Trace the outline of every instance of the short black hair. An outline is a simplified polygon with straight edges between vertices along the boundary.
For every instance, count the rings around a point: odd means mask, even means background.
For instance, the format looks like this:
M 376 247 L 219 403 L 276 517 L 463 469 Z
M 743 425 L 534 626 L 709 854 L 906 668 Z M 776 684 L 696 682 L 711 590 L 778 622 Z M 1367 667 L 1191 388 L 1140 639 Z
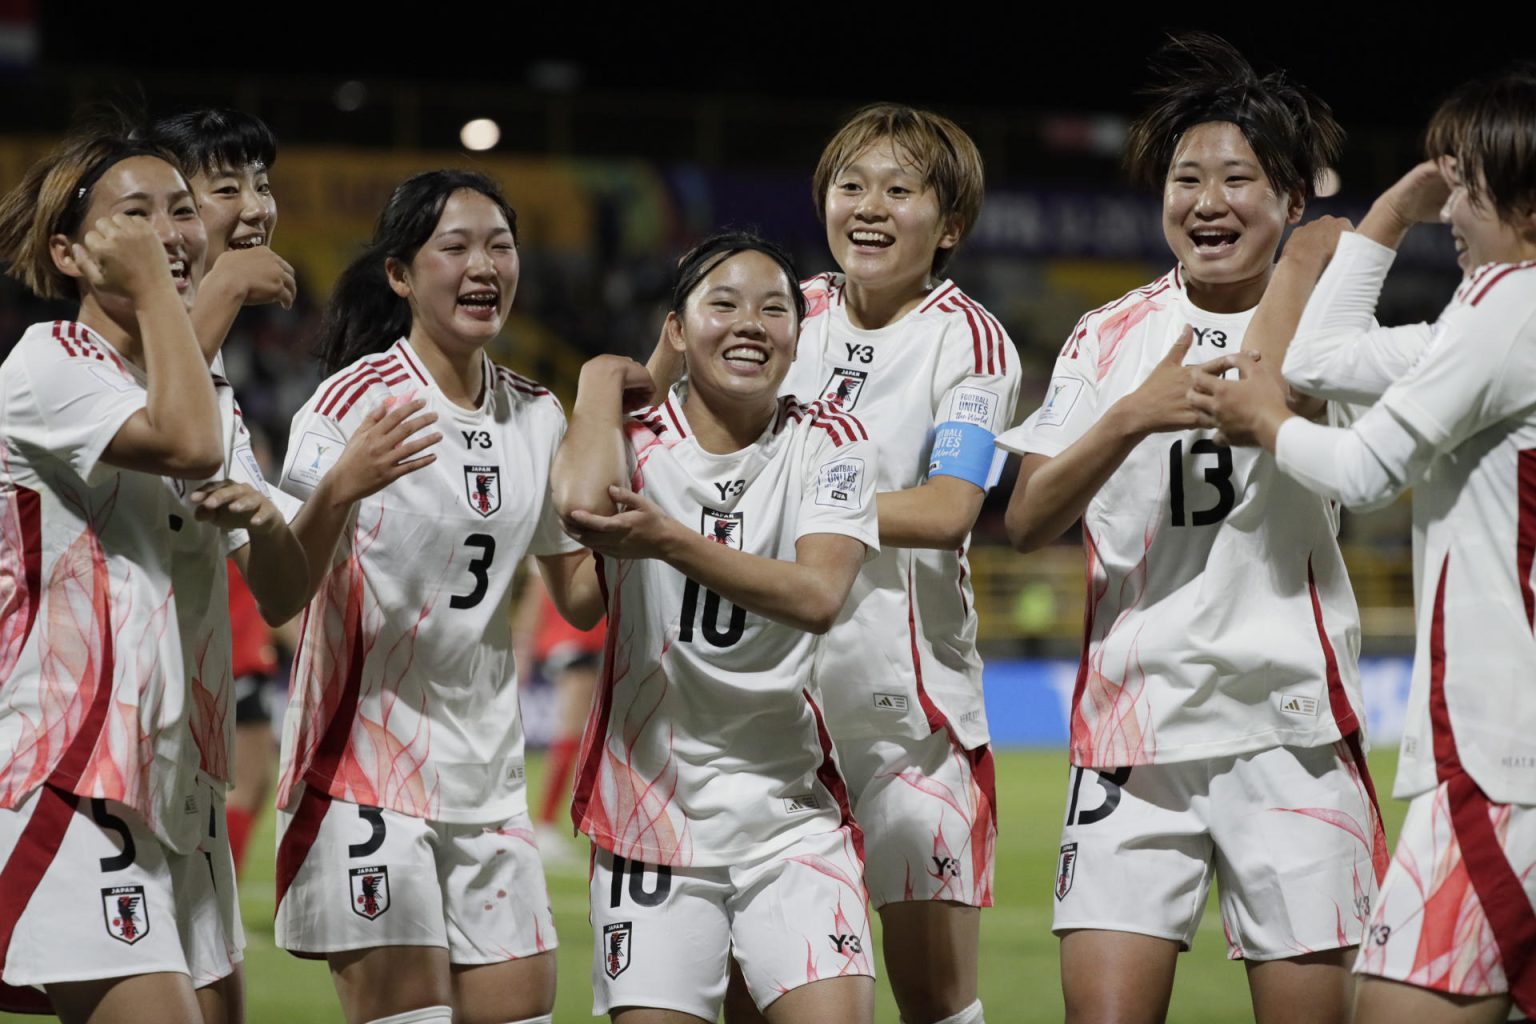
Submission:
M 188 176 L 220 170 L 242 168 L 252 163 L 269 169 L 276 163 L 278 146 L 276 136 L 265 122 L 253 115 L 227 108 L 203 108 L 185 112 L 158 121 L 150 131 L 153 141 L 174 153 Z
M 1162 185 L 1181 136 L 1202 123 L 1225 122 L 1236 125 L 1255 153 L 1266 176 L 1278 192 L 1312 198 L 1320 173 L 1336 165 L 1342 152 L 1345 133 L 1324 101 L 1279 70 L 1260 77 L 1243 55 L 1220 36 L 1197 32 L 1171 36 L 1150 62 L 1155 78 L 1145 92 L 1154 102 L 1130 127 L 1125 162 L 1133 178 L 1154 185 Z
M 806 315 L 806 301 L 798 283 L 800 279 L 792 258 L 779 246 L 750 231 L 732 230 L 710 236 L 688 251 L 678 260 L 670 310 L 680 315 L 685 307 L 689 296 L 715 267 L 736 254 L 748 251 L 760 252 L 773 260 L 784 274 L 795 307 L 797 323 L 803 322 Z
M 1525 61 L 1501 73 L 1469 82 L 1456 89 L 1438 108 L 1427 130 L 1426 147 L 1430 158 L 1453 157 L 1457 162 L 1460 179 L 1473 201 L 1488 199 L 1502 221 L 1509 222 L 1536 207 L 1536 65 Z

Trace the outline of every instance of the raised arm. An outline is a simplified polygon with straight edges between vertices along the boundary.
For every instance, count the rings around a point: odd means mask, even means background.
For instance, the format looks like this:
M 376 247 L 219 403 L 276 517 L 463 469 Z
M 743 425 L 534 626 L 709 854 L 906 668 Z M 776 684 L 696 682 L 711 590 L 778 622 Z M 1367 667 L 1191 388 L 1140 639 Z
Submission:
M 634 405 L 648 398 L 654 388 L 646 368 L 627 358 L 605 354 L 587 362 L 580 373 L 576 400 L 564 438 L 557 452 L 551 472 L 551 489 L 556 512 L 569 529 L 572 524 L 571 516 L 577 509 L 604 515 L 615 512 L 608 488 L 627 483 L 629 470 L 626 443 L 622 429 L 627 402 Z
M 231 249 L 223 252 L 208 271 L 200 284 L 191 314 L 194 330 L 205 359 L 210 363 L 220 350 L 239 312 L 244 306 L 276 302 L 286 309 L 291 307 L 297 292 L 293 267 L 266 245 L 245 249 Z

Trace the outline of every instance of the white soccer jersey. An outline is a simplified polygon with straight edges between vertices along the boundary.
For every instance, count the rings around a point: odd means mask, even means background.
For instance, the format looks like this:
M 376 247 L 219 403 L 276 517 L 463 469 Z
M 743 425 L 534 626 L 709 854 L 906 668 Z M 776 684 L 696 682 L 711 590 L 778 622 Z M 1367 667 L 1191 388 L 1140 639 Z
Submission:
M 820 638 L 737 607 L 660 560 L 604 560 L 600 564 L 609 612 L 603 678 L 582 745 L 572 818 L 599 846 L 630 860 L 675 866 L 712 867 L 768 857 L 806 835 L 833 830 L 848 820 L 847 798 L 822 718 L 811 666 Z M 697 444 L 683 415 L 685 382 L 659 406 L 637 413 L 626 425 L 634 488 L 679 521 L 726 545 L 760 556 L 794 562 L 799 538 L 824 533 L 851 536 L 877 551 L 875 450 L 857 419 L 819 406 L 781 397 L 775 418 L 756 443 L 733 454 L 711 454 Z
M 1536 541 L 1536 260 L 1524 264 L 1487 264 L 1466 279 L 1433 328 L 1423 325 L 1398 330 L 1417 334 L 1423 350 L 1407 374 L 1388 389 L 1360 427 L 1363 435 L 1387 415 L 1413 433 L 1416 446 L 1406 465 L 1385 467 L 1390 478 L 1413 485 L 1414 522 L 1425 538 L 1413 681 L 1395 790 L 1400 797 L 1419 795 L 1464 770 L 1494 802 L 1536 805 Z M 1385 265 L 1361 273 L 1385 274 Z
M 44 781 L 84 796 L 116 800 L 136 809 L 160 838 L 181 853 L 196 846 L 208 813 L 196 791 L 197 770 L 227 778 L 232 711 L 225 557 L 247 541 L 244 531 L 224 531 L 197 521 L 185 499 L 196 483 L 113 468 L 99 458 L 122 424 L 147 403 L 146 377 L 98 335 L 79 323 L 62 321 L 31 326 L 0 369 L 0 418 L 4 439 L 0 480 L 0 747 L 0 807 L 13 808 Z M 246 471 L 237 411 L 227 382 L 215 378 L 230 476 Z
M 947 280 L 902 319 L 879 330 L 861 330 L 848 322 L 842 274 L 823 274 L 801 283 L 808 305 L 797 356 L 780 392 L 857 415 L 880 450 L 878 491 L 908 490 L 927 481 L 936 427 L 947 422 L 970 423 L 996 435 L 1013 423 L 1019 390 L 1019 359 L 1001 323 Z M 899 734 L 919 739 L 947 726 L 965 749 L 975 748 L 989 740 L 981 687 L 982 663 L 975 646 L 977 624 L 966 552 L 968 543 L 954 551 L 889 547 L 864 567 L 841 616 L 818 655 L 817 676 L 824 681 L 829 727 L 838 739 Z M 990 470 L 989 484 L 995 481 L 1003 463 L 1000 455 Z
M 1315 747 L 1363 727 L 1357 668 L 1359 617 L 1336 540 L 1336 510 L 1278 471 L 1271 455 L 1219 444 L 1207 429 L 1152 434 L 1136 447 L 1089 503 L 1082 518 L 1088 577 L 1085 644 L 1072 701 L 1069 750 L 1073 763 L 1086 767 L 1116 767 L 1233 755 L 1280 745 Z M 1215 315 L 1189 301 L 1179 269 L 1083 317 L 1058 356 L 1045 404 L 997 443 L 1010 451 L 1055 457 L 1078 439 L 1118 400 L 1140 386 L 1189 324 L 1197 331 L 1185 363 L 1195 364 L 1238 351 L 1252 312 Z
M 281 486 L 296 497 L 307 499 L 364 418 L 381 403 L 425 398 L 444 439 L 433 448 L 437 460 L 358 503 L 325 581 L 304 615 L 283 739 L 278 806 L 291 808 L 300 781 L 323 790 L 334 798 L 449 823 L 497 823 L 525 809 L 524 755 L 508 605 L 516 567 L 525 554 L 552 555 L 580 549 L 560 531 L 549 497 L 549 468 L 566 423 L 556 398 L 534 383 L 484 359 L 485 392 L 479 409 L 465 409 L 446 399 L 404 338 L 383 353 L 367 356 L 324 381 L 293 420 Z

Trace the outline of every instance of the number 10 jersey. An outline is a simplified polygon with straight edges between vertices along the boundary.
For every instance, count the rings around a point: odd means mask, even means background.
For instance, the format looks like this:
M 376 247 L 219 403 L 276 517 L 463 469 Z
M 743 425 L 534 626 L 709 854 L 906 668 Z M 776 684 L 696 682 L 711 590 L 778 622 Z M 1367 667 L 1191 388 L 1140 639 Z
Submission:
M 1271 454 L 1220 444 L 1211 429 L 1154 433 L 1138 444 L 1088 504 L 1082 520 L 1087 573 L 1084 646 L 1070 711 L 1070 757 L 1077 766 L 1103 768 L 1231 756 L 1282 745 L 1310 748 L 1363 728 L 1358 675 L 1359 615 L 1336 540 L 1337 512 L 1330 504 L 1279 472 Z M 1139 388 L 1189 324 L 1196 332 L 1184 364 L 1195 365 L 1239 351 L 1253 311 L 1217 315 L 1192 304 L 1177 269 L 1087 315 L 1077 324 L 1056 361 L 1044 404 L 1021 425 L 997 439 L 1006 450 L 1055 457 L 1077 441 L 1115 402 Z
M 325 581 L 304 615 L 283 739 L 279 807 L 292 806 L 299 782 L 320 788 L 335 798 L 458 825 L 499 822 L 525 810 L 523 742 L 508 607 L 516 567 L 526 554 L 551 555 L 580 549 L 560 531 L 549 497 L 549 468 L 566 426 L 563 414 L 551 392 L 484 359 L 485 387 L 481 407 L 471 410 L 448 402 L 405 339 L 383 353 L 366 357 L 325 381 L 294 418 L 282 479 L 283 490 L 306 500 L 365 417 L 380 404 L 424 398 L 444 438 L 431 449 L 437 460 L 358 502 Z

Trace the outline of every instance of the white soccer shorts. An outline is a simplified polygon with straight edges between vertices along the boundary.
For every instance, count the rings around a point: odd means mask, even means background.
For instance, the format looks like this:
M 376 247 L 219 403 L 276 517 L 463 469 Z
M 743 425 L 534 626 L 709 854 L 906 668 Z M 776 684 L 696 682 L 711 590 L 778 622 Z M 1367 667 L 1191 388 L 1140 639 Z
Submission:
M 200 785 L 194 812 L 208 817 L 209 829 L 196 850 L 187 854 L 173 854 L 153 834 L 136 811 L 115 801 L 76 796 L 47 786 L 34 791 L 16 810 L 0 810 L 0 975 L 7 986 L 24 987 L 163 972 L 188 974 L 195 988 L 206 986 L 230 975 L 243 957 L 244 940 L 220 786 Z
M 864 831 L 865 879 L 875 909 L 892 902 L 942 900 L 980 907 L 992 906 L 996 829 L 995 767 L 988 745 L 969 751 L 960 749 L 945 730 L 924 738 L 886 737 L 838 744 L 839 764 L 849 788 L 854 817 Z
M 384 946 L 413 945 L 447 947 L 451 963 L 463 965 L 499 963 L 552 950 L 558 945 L 541 863 L 529 818 L 524 812 L 496 825 L 448 824 L 332 799 L 314 788 L 306 788 L 292 811 L 279 811 L 278 895 L 275 944 L 298 955 L 319 958 L 329 953 Z
M 733 950 L 755 1002 L 764 1009 L 783 994 L 814 981 L 843 976 L 874 976 L 869 954 L 869 928 L 855 832 L 845 828 L 806 837 L 766 860 L 725 867 L 669 868 L 630 862 L 595 847 L 590 889 L 594 948 L 594 1016 L 624 1005 L 678 1010 L 710 1020 L 718 1018 L 727 987 L 728 955 Z
M 1536 808 L 1490 802 L 1465 775 L 1458 775 L 1412 801 L 1354 970 L 1454 995 L 1477 996 L 1509 993 L 1528 1017 L 1536 1010 Z
M 1110 770 L 1070 769 L 1067 810 L 1055 882 L 1054 932 L 1093 929 L 1131 932 L 1169 939 L 1189 949 L 1204 908 L 1213 872 L 1219 883 L 1221 912 L 1231 959 L 1272 960 L 1358 945 L 1386 863 L 1385 842 L 1374 794 L 1359 746 L 1352 738 L 1312 749 L 1280 747 L 1238 756 Z

